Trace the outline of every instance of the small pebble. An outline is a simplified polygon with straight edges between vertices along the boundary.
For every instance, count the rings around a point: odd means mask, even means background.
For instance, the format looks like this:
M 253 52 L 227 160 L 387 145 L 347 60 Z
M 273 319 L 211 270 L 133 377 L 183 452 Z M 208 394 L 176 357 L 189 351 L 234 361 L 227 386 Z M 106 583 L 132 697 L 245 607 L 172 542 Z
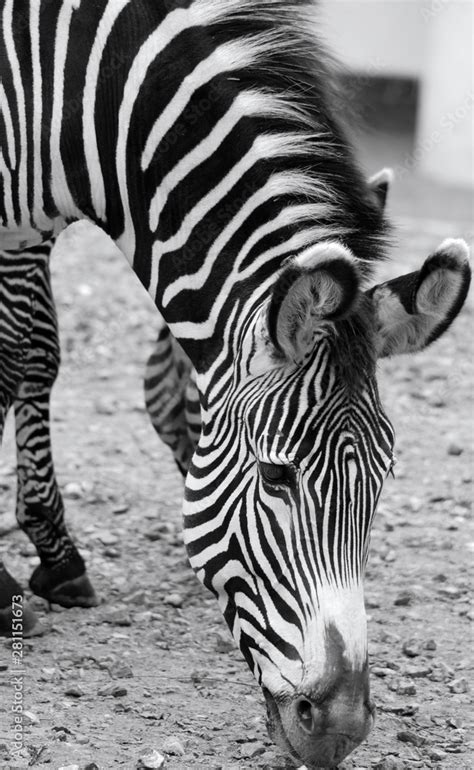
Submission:
M 176 608 L 180 608 L 183 603 L 183 597 L 178 593 L 171 593 L 164 596 L 164 602 L 167 604 L 172 606 Z
M 410 591 L 403 591 L 398 594 L 394 601 L 394 606 L 407 606 L 412 604 L 414 597 L 413 593 Z
M 23 711 L 23 719 L 26 723 L 27 724 L 36 724 L 39 722 L 39 718 L 33 712 L 29 711 Z
M 129 506 L 127 505 L 119 505 L 121 506 L 117 506 L 112 509 L 112 514 L 115 515 L 122 515 L 128 512 L 129 510 Z
M 117 559 L 121 557 L 121 551 L 113 547 L 108 547 L 104 549 L 104 556 L 108 558 Z
M 70 729 L 65 726 L 61 725 L 54 725 L 52 728 L 53 731 L 59 734 L 63 733 L 67 735 L 72 735 L 72 733 Z
M 401 695 L 416 695 L 417 693 L 416 686 L 411 682 L 400 680 L 396 692 Z
M 144 533 L 146 538 L 151 541 L 154 542 L 162 539 L 164 535 L 160 527 L 156 527 L 151 529 Z
M 115 400 L 116 399 L 102 398 L 96 401 L 94 405 L 96 413 L 104 415 L 112 415 L 116 414 L 118 406 Z
M 443 586 L 436 591 L 442 596 L 453 599 L 458 599 L 466 592 L 463 589 L 452 586 Z
M 393 670 L 390 669 L 390 668 L 374 666 L 371 670 L 372 674 L 380 678 L 385 678 L 383 677 L 389 676 L 393 674 Z
M 58 671 L 54 668 L 50 667 L 46 667 L 41 669 L 41 674 L 40 679 L 41 681 L 50 682 L 58 678 Z
M 455 729 L 459 729 L 463 727 L 463 723 L 461 719 L 454 717 L 449 717 L 446 721 L 449 727 L 453 727 Z
M 81 697 L 85 695 L 85 691 L 83 689 L 80 685 L 72 685 L 65 690 L 65 694 L 68 696 L 77 698 Z
M 454 680 L 448 684 L 448 689 L 452 692 L 457 694 L 466 693 L 469 689 L 469 685 L 468 680 L 464 677 Z
M 380 608 L 380 602 L 374 598 L 366 597 L 365 601 L 365 605 L 367 609 L 376 609 Z
M 434 576 L 433 580 L 437 582 L 443 583 L 447 582 L 447 578 L 445 574 L 443 573 L 439 573 Z
M 255 743 L 251 743 L 247 743 L 241 744 L 240 749 L 240 754 L 243 759 L 252 758 L 258 757 L 265 753 L 265 748 Z
M 416 716 L 416 723 L 418 727 L 428 729 L 433 729 L 433 722 L 430 715 L 426 713 L 418 713 Z
M 126 664 L 119 663 L 108 668 L 110 675 L 114 678 L 131 678 L 134 676 L 132 668 Z
M 388 756 L 375 764 L 376 765 L 372 765 L 372 770 L 404 770 L 405 766 L 404 761 L 396 757 L 392 756 Z
M 399 679 L 390 679 L 387 684 L 388 688 L 393 692 L 397 692 L 399 687 L 400 681 Z
M 149 624 L 153 617 L 153 612 L 147 610 L 142 612 L 134 614 L 134 620 L 135 624 L 145 625 Z
M 409 506 L 411 510 L 415 513 L 419 512 L 423 506 L 423 501 L 419 498 L 415 497 L 411 497 L 409 501 Z
M 210 676 L 209 672 L 205 669 L 198 669 L 200 670 L 195 670 L 191 672 L 190 677 L 193 684 L 199 684 L 204 680 Z
M 69 482 L 64 486 L 63 491 L 63 496 L 70 499 L 80 499 L 83 495 L 83 489 L 80 483 L 74 482 Z
M 123 685 L 119 685 L 115 683 L 112 683 L 108 685 L 99 689 L 96 693 L 100 696 L 107 697 L 107 696 L 120 697 L 127 695 L 127 689 Z
M 119 540 L 117 535 L 106 530 L 98 530 L 95 534 L 98 539 L 104 544 L 102 545 L 111 546 L 116 545 Z
M 443 761 L 447 756 L 447 752 L 437 748 L 433 748 L 428 751 L 429 758 L 435 761 Z
M 413 678 L 423 678 L 429 676 L 432 670 L 430 666 L 425 665 L 415 666 L 411 666 L 409 665 L 404 668 L 404 675 Z
M 182 742 L 175 736 L 170 736 L 166 738 L 161 747 L 162 751 L 166 754 L 173 756 L 184 756 L 185 752 L 185 749 Z
M 457 443 L 453 441 L 448 444 L 447 450 L 447 454 L 451 456 L 459 456 L 464 452 L 463 447 L 462 447 Z
M 405 716 L 412 716 L 418 711 L 419 705 L 415 703 L 408 703 L 400 701 L 394 701 L 384 703 L 384 711 L 395 714 Z
M 454 674 L 454 670 L 443 662 L 441 661 L 437 661 L 433 669 L 429 676 L 430 681 L 437 682 L 445 682 L 453 678 Z
M 134 591 L 127 596 L 126 596 L 124 600 L 127 604 L 142 605 L 146 604 L 147 594 L 143 589 L 139 589 Z
M 122 609 L 112 609 L 105 613 L 103 617 L 103 621 L 110 624 L 120 626 L 131 626 L 131 618 L 129 613 Z
M 148 770 L 154 770 L 158 768 L 163 768 L 165 761 L 165 757 L 156 750 L 153 750 L 141 756 L 138 761 L 137 768 L 142 768 Z
M 411 658 L 416 657 L 420 655 L 423 649 L 423 645 L 421 640 L 414 638 L 410 638 L 403 643 L 402 647 L 402 651 L 406 656 Z
M 425 743 L 425 739 L 421 736 L 411 731 L 407 730 L 405 731 L 401 731 L 397 732 L 397 739 L 405 743 L 408 743 L 417 747 L 421 747 Z

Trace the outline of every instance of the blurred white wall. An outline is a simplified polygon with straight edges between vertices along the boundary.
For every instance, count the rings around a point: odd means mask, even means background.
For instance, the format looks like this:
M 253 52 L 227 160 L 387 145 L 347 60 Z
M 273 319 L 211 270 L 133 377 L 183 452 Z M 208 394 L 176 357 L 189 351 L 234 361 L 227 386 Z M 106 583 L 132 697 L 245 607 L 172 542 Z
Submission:
M 328 41 L 331 49 L 344 64 L 355 71 L 375 75 L 389 75 L 418 77 L 422 71 L 425 54 L 425 29 L 426 23 L 421 12 L 426 3 L 421 0 L 320 0 L 320 19 L 322 27 L 322 37 Z
M 474 133 L 473 111 L 474 95 L 473 44 L 473 3 L 468 0 L 461 2 L 444 2 L 444 10 L 433 17 L 429 24 L 425 62 L 421 78 L 421 99 L 418 122 L 417 143 L 420 170 L 428 175 L 447 182 L 474 186 L 474 170 L 473 155 Z
M 420 83 L 420 101 L 418 113 L 417 142 L 413 160 L 422 173 L 447 183 L 474 186 L 473 143 L 473 118 L 474 84 L 473 78 L 474 0 L 320 0 L 320 20 L 323 35 L 340 60 L 352 70 L 375 76 L 416 77 Z

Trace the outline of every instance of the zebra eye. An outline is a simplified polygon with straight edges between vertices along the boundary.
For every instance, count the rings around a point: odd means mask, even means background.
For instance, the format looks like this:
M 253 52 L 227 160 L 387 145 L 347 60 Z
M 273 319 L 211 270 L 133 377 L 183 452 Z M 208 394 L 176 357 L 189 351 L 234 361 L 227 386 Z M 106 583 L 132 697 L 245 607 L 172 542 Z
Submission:
M 272 485 L 287 485 L 291 483 L 292 477 L 290 466 L 279 464 L 260 462 L 259 465 L 260 471 L 263 478 L 266 482 Z

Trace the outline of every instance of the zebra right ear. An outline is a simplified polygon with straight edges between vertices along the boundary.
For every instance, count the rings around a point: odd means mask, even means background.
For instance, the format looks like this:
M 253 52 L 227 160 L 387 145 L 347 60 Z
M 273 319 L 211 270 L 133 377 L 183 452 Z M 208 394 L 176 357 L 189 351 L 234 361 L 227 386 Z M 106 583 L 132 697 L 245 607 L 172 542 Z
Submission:
M 348 314 L 353 306 L 358 294 L 359 282 L 355 259 L 349 249 L 337 242 L 326 242 L 309 248 L 296 257 L 287 261 L 275 284 L 268 311 L 267 323 L 270 339 L 275 349 L 293 363 L 301 363 L 314 349 L 316 333 L 321 329 L 322 322 L 333 321 Z

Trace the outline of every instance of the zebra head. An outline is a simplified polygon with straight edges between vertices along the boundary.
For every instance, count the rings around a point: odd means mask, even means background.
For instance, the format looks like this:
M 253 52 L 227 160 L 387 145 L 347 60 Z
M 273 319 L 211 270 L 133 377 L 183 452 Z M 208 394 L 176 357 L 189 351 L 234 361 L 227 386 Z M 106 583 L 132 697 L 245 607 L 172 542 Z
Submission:
M 284 265 L 266 299 L 250 314 L 245 327 L 239 330 L 230 372 L 222 357 L 214 363 L 213 371 L 198 378 L 203 400 L 203 432 L 185 485 L 185 536 L 191 563 L 203 583 L 216 595 L 227 622 L 266 698 L 271 736 L 294 758 L 310 767 L 335 765 L 369 733 L 375 711 L 369 695 L 366 623 L 363 593 L 363 580 L 371 523 L 383 483 L 392 465 L 393 430 L 379 400 L 375 376 L 377 358 L 421 349 L 439 336 L 456 316 L 466 296 L 470 274 L 464 241 L 446 240 L 418 271 L 366 290 L 361 265 L 341 242 L 327 242 L 307 249 Z

